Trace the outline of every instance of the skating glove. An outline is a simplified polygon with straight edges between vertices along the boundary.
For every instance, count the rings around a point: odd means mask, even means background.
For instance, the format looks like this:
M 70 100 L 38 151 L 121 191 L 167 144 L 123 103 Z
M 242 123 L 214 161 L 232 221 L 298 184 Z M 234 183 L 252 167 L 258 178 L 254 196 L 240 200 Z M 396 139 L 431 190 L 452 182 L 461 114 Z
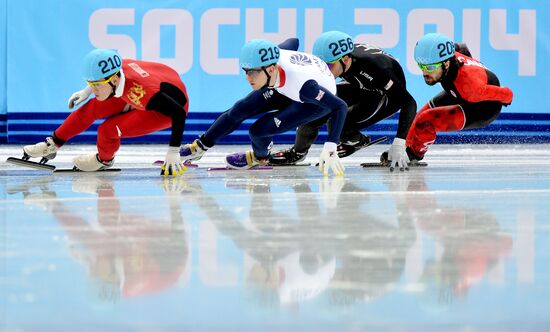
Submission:
M 406 152 L 406 143 L 405 139 L 398 138 L 396 137 L 393 142 L 388 152 L 388 158 L 391 162 L 390 167 L 390 171 L 394 171 L 395 167 L 399 167 L 400 171 L 408 170 L 408 166 L 410 162 L 409 158 Z
M 72 94 L 68 101 L 68 108 L 71 109 L 77 105 L 85 101 L 90 95 L 92 91 L 90 87 L 88 86 L 82 90 L 76 92 Z
M 165 159 L 165 161 L 161 169 L 161 175 L 166 176 L 175 176 L 173 177 L 179 176 L 184 174 L 182 173 L 188 169 L 182 164 L 181 158 L 179 152 L 180 148 L 178 147 L 169 146 Z
M 330 142 L 326 142 L 325 144 L 319 160 L 319 170 L 327 177 L 330 169 L 331 169 L 335 176 L 343 176 L 345 169 L 338 156 L 337 151 L 337 147 L 336 143 Z

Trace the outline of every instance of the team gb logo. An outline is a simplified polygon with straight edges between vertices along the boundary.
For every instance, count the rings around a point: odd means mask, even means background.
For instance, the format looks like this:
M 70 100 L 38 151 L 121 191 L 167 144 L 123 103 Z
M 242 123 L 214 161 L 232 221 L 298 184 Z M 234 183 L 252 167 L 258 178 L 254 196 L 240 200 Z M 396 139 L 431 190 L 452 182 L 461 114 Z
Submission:
M 304 66 L 308 65 L 312 65 L 312 61 L 311 58 L 304 54 L 294 54 L 290 56 L 290 62 L 294 64 Z

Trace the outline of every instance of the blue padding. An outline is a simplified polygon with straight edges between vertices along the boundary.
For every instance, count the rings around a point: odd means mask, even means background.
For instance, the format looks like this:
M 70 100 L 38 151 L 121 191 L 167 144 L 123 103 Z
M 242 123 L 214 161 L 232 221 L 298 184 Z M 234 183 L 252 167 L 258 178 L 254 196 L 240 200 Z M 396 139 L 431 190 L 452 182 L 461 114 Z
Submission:
M 501 143 L 511 143 L 515 144 L 528 143 L 550 143 L 550 114 L 503 113 L 495 122 L 485 128 L 449 133 L 439 133 L 436 143 L 466 143 L 470 144 Z M 26 144 L 40 141 L 51 134 L 61 123 L 67 117 L 68 113 L 8 113 L 8 115 L 0 114 L 0 143 Z M 206 130 L 219 114 L 207 112 L 190 112 L 182 142 L 190 142 Z M 365 132 L 373 138 L 388 136 L 391 140 L 396 133 L 397 119 L 397 114 L 372 126 Z M 238 130 L 221 140 L 219 144 L 250 144 L 248 129 L 255 119 L 249 119 L 244 122 Z M 164 130 L 153 134 L 141 137 L 123 140 L 123 142 L 136 143 L 168 143 L 170 136 L 170 130 Z M 96 121 L 87 131 L 74 138 L 69 142 L 76 143 L 90 143 L 95 144 L 97 127 L 103 121 Z M 275 144 L 293 144 L 295 132 L 291 132 L 276 136 L 274 140 Z M 316 142 L 321 143 L 326 140 L 326 128 L 323 128 Z

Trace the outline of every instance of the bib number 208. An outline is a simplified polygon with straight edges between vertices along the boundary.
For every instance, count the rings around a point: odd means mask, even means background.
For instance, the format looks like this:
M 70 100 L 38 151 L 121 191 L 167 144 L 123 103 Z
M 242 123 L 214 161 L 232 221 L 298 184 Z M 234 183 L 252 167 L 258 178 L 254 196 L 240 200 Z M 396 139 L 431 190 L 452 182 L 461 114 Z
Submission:
M 441 43 L 437 45 L 437 49 L 439 50 L 439 56 L 440 58 L 444 58 L 450 56 L 454 54 L 454 46 L 452 42 L 449 41 L 445 43 Z

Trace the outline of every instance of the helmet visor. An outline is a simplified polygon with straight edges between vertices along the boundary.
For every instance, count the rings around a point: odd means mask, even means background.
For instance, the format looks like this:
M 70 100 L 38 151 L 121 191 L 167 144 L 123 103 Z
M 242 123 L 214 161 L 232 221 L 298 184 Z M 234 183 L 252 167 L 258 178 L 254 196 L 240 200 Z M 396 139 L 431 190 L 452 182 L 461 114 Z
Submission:
M 117 72 L 109 77 L 101 80 L 95 81 L 91 81 L 87 80 L 88 85 L 93 88 L 93 87 L 97 87 L 108 84 L 108 83 L 112 81 L 112 79 L 119 73 Z

